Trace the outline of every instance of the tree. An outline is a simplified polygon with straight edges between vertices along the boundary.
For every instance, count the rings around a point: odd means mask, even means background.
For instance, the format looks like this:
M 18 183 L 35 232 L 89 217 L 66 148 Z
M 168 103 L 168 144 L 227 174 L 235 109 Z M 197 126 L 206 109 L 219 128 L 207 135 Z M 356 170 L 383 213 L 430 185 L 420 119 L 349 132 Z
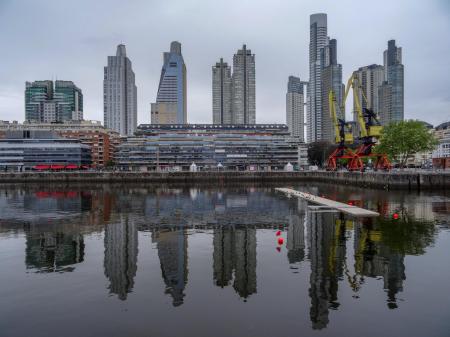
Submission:
M 115 166 L 115 165 L 114 161 L 110 160 L 108 160 L 105 164 L 105 168 L 111 168 Z
M 423 122 L 415 120 L 405 120 L 407 121 L 394 122 L 383 128 L 382 134 L 380 140 L 380 144 L 375 149 L 375 153 L 385 153 L 392 159 L 398 161 L 402 169 L 404 167 L 409 157 L 418 152 L 432 151 L 438 143 L 432 133 L 428 130 Z
M 310 164 L 319 166 L 319 167 L 323 166 L 326 162 L 329 156 L 332 152 L 334 150 L 334 146 L 330 143 L 326 141 L 317 141 L 319 142 L 314 142 L 309 144 L 307 152 L 308 156 L 308 160 Z

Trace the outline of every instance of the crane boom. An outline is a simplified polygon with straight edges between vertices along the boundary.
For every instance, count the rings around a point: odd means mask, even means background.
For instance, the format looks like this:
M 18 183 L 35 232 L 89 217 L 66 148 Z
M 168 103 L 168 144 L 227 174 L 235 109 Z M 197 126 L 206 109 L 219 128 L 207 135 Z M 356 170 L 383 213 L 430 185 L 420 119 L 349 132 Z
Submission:
M 361 144 L 354 154 L 350 149 L 346 148 L 345 143 L 353 143 L 353 134 L 345 131 L 350 128 L 344 119 L 340 119 L 337 113 L 337 108 L 336 97 L 333 91 L 329 91 L 329 100 L 330 116 L 332 120 L 335 132 L 335 141 L 340 145 L 330 156 L 328 160 L 328 168 L 335 171 L 337 160 L 346 158 L 350 159 L 346 167 L 350 170 L 359 170 L 363 171 L 365 167 L 362 159 L 372 157 L 376 158 L 374 169 L 381 169 L 390 170 L 390 162 L 385 154 L 372 153 L 372 149 L 381 135 L 382 127 L 375 112 L 368 108 L 363 107 L 361 100 L 364 100 L 364 106 L 369 106 L 367 98 L 359 83 L 359 79 L 354 71 L 348 80 L 340 107 L 340 111 L 345 115 L 345 104 L 351 89 L 352 91 L 357 124 L 358 123 L 360 131 L 360 138 Z

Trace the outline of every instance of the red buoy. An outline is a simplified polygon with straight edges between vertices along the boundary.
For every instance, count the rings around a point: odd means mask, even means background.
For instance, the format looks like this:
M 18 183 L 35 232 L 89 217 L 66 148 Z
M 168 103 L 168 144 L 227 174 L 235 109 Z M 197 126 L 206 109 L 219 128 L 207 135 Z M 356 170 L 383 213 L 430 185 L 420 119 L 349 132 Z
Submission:
M 354 202 L 350 201 L 349 200 L 348 205 L 353 205 L 353 203 Z
M 393 219 L 398 219 L 399 218 L 399 214 L 398 213 L 394 213 L 393 215 Z
M 279 237 L 278 240 L 278 244 L 281 245 L 284 243 L 284 239 L 281 237 Z
M 277 249 L 276 250 L 279 252 L 281 251 L 281 247 L 279 246 L 275 248 Z
M 276 233 L 276 236 L 280 236 L 281 235 L 281 231 L 279 229 Z

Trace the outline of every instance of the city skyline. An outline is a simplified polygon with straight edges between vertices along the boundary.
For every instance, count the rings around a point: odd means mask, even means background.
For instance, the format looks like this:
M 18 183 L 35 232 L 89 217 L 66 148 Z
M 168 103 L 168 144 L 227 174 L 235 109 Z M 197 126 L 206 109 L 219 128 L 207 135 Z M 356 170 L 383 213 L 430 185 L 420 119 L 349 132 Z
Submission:
M 409 6 L 398 4 L 387 14 L 382 27 L 375 30 L 367 27 L 357 16 L 358 3 L 351 5 L 356 10 L 344 13 L 327 6 L 286 4 L 287 10 L 268 4 L 265 9 L 257 11 L 248 31 L 237 30 L 221 20 L 215 21 L 221 28 L 220 38 L 216 39 L 204 29 L 198 29 L 174 32 L 172 28 L 155 40 L 151 29 L 156 23 L 144 27 L 142 33 L 151 36 L 152 43 L 139 41 L 132 33 L 136 28 L 134 23 L 123 23 L 120 28 L 114 29 L 108 34 L 102 29 L 90 29 L 89 33 L 81 29 L 76 39 L 70 41 L 70 47 L 55 51 L 55 46 L 35 36 L 31 45 L 43 59 L 38 67 L 31 65 L 31 54 L 19 53 L 28 40 L 22 36 L 24 29 L 10 24 L 14 39 L 5 35 L 5 43 L 10 42 L 9 55 L 5 55 L 2 83 L 0 87 L 0 120 L 23 120 L 23 85 L 24 81 L 57 77 L 71 80 L 82 88 L 85 100 L 84 113 L 86 119 L 102 120 L 101 72 L 105 56 L 109 55 L 112 47 L 121 42 L 127 45 L 128 53 L 133 62 L 139 94 L 138 123 L 149 122 L 148 102 L 154 101 L 161 63 L 156 62 L 168 41 L 178 39 L 183 45 L 184 57 L 190 68 L 188 98 L 190 123 L 201 122 L 211 122 L 211 65 L 222 55 L 229 55 L 236 45 L 247 43 L 258 56 L 258 68 L 257 123 L 276 122 L 285 122 L 285 80 L 291 74 L 307 80 L 309 15 L 318 12 L 327 12 L 332 35 L 339 42 L 338 61 L 342 64 L 344 83 L 352 71 L 369 64 L 383 64 L 382 54 L 388 40 L 394 39 L 404 49 L 403 61 L 409 73 L 405 77 L 405 118 L 425 119 L 435 125 L 449 118 L 450 101 L 444 89 L 449 87 L 445 75 L 449 66 L 425 51 L 436 44 L 440 55 L 450 49 L 450 45 L 442 35 L 448 25 L 448 9 L 443 2 L 435 1 L 434 3 Z M 48 7 L 44 2 L 41 8 L 25 8 L 8 2 L 0 6 L 0 15 L 6 25 L 18 10 L 22 10 L 25 17 Z M 404 18 L 400 25 L 394 12 L 402 10 L 433 17 L 433 25 L 423 32 L 417 26 L 416 20 Z M 271 31 L 264 27 L 260 22 L 269 12 L 273 12 L 277 23 L 280 27 Z M 289 22 L 290 12 L 301 7 L 303 14 L 294 22 Z M 351 38 L 355 26 L 361 23 L 360 33 L 364 40 Z M 186 22 L 175 11 L 174 18 L 176 28 Z M 275 57 L 280 50 L 287 49 L 286 58 L 281 62 Z M 94 10 L 99 22 L 106 20 L 98 10 Z M 423 87 L 426 82 L 437 83 L 432 87 Z M 199 47 L 206 42 L 209 47 L 204 50 Z M 57 6 L 51 10 L 56 13 L 61 9 Z M 143 19 L 139 14 L 136 20 L 141 23 Z M 351 119 L 351 112 L 347 110 L 347 119 Z M 164 4 L 154 10 L 164 10 Z M 83 49 L 84 53 L 73 53 L 77 50 Z M 124 4 L 122 10 L 129 8 Z

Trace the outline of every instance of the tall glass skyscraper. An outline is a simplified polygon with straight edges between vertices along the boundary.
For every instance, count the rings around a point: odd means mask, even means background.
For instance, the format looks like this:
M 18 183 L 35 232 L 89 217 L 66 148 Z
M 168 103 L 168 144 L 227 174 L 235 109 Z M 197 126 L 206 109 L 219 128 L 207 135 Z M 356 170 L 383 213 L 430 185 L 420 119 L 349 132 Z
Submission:
M 234 54 L 233 61 L 232 90 L 232 110 L 233 118 L 232 123 L 237 124 L 255 124 L 256 114 L 255 87 L 255 55 L 251 53 L 251 50 L 247 49 L 245 43 L 242 49 L 238 50 L 236 54 Z
M 104 80 L 103 84 L 104 98 L 104 124 L 107 128 L 118 132 L 122 135 L 133 135 L 137 125 L 137 88 L 135 84 L 135 75 L 132 69 L 132 64 L 126 54 L 126 50 L 125 45 L 121 44 L 117 46 L 116 56 L 108 56 L 108 64 L 104 69 Z
M 402 121 L 404 118 L 404 67 L 402 63 L 402 48 L 396 47 L 395 40 L 390 40 L 388 43 L 388 49 L 384 51 L 384 82 L 379 88 L 379 106 L 380 120 L 383 125 L 387 125 L 391 122 L 396 121 Z
M 53 81 L 47 80 L 45 81 L 26 82 L 25 95 L 25 120 L 29 122 L 41 123 L 62 122 L 73 120 L 83 120 L 83 95 L 81 90 L 71 81 L 63 81 L 57 80 L 54 87 Z
M 53 96 L 53 81 L 49 80 L 45 81 L 25 82 L 25 120 L 29 122 L 41 122 L 43 117 L 42 115 L 43 111 L 43 106 L 44 102 L 51 100 Z
M 181 44 L 176 41 L 172 41 L 170 48 L 170 52 L 164 52 L 164 61 L 161 73 L 156 102 L 151 104 L 151 121 L 155 124 L 187 124 L 187 109 L 186 66 L 181 51 Z
M 82 114 L 83 108 L 83 96 L 81 90 L 70 81 L 55 80 L 54 100 L 59 106 L 58 112 L 59 116 L 59 120 L 82 120 L 83 118 Z
M 310 33 L 309 56 L 309 77 L 308 94 L 307 125 L 307 142 L 314 142 L 322 139 L 322 80 L 323 58 L 323 51 L 328 42 L 327 33 L 327 15 L 322 13 L 310 15 Z
M 330 113 L 329 98 L 329 92 L 333 91 L 339 106 L 341 105 L 344 92 L 344 86 L 342 83 L 342 65 L 337 63 L 337 40 L 332 38 L 322 50 L 323 58 L 323 67 L 321 77 L 321 99 L 322 99 L 320 119 L 320 130 L 321 128 L 320 140 L 325 140 L 333 143 L 335 139 L 335 132 Z M 338 111 L 338 118 L 346 119 L 345 118 L 344 112 Z

